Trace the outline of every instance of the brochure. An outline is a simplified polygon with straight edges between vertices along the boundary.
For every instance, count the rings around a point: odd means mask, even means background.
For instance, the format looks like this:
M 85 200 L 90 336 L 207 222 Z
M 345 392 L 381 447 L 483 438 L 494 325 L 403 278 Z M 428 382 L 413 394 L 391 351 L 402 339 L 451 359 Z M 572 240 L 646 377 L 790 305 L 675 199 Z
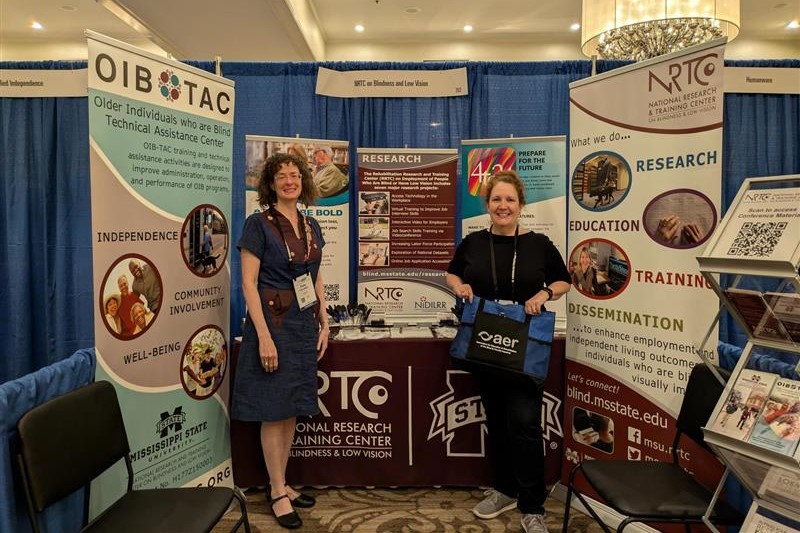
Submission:
M 774 451 L 788 455 L 793 454 L 800 438 L 800 382 L 780 377 L 776 382 L 767 399 L 749 438 L 749 442 Z
M 721 410 L 717 415 L 711 427 L 712 430 L 743 440 L 747 438 L 778 376 L 770 373 L 747 369 L 743 369 L 738 378 L 730 389 Z

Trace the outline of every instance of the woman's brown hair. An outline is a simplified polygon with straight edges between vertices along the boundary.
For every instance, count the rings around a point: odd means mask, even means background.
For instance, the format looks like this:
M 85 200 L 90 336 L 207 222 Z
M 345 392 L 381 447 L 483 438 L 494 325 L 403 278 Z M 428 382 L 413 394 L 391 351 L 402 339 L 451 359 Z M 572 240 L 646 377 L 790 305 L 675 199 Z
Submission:
M 507 183 L 513 186 L 516 190 L 520 206 L 524 206 L 526 202 L 524 192 L 524 185 L 518 174 L 513 170 L 504 170 L 496 173 L 491 176 L 486 186 L 485 202 L 488 206 L 493 188 L 499 183 Z
M 259 204 L 264 207 L 277 203 L 277 196 L 274 186 L 274 180 L 275 176 L 284 165 L 293 165 L 297 167 L 301 175 L 301 186 L 302 190 L 299 199 L 300 202 L 307 206 L 313 205 L 319 194 L 310 171 L 306 162 L 296 155 L 283 153 L 275 153 L 266 160 L 257 189 Z

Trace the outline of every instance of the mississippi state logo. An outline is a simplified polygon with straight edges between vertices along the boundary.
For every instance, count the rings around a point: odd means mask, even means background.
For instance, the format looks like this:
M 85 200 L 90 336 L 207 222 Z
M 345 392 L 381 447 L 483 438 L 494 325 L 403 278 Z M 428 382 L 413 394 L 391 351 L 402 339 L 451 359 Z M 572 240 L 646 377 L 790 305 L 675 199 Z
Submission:
M 181 91 L 181 87 L 180 80 L 176 74 L 171 70 L 164 70 L 159 76 L 159 88 L 162 95 L 169 102 L 175 101 L 180 97 Z
M 468 382 L 472 379 L 467 372 L 452 370 L 447 372 L 447 385 L 448 391 L 429 403 L 433 416 L 428 437 L 429 441 L 438 435 L 446 445 L 448 457 L 481 457 L 485 456 L 486 417 L 480 397 L 471 392 L 474 388 L 467 389 Z

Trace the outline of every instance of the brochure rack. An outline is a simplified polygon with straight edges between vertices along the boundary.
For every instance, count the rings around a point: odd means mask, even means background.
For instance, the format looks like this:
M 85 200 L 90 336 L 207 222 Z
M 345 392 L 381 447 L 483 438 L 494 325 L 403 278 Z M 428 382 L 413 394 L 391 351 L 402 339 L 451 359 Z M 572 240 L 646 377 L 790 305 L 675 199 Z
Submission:
M 800 448 L 794 440 L 800 440 L 800 414 L 795 429 L 790 426 L 794 413 L 800 413 L 800 393 L 794 396 L 794 388 L 800 390 L 800 376 L 797 372 L 800 359 L 800 175 L 746 179 L 728 212 L 710 240 L 702 256 L 697 258 L 701 271 L 738 324 L 747 335 L 748 341 L 711 418 L 704 429 L 706 440 L 753 496 L 755 502 L 748 519 L 761 507 L 795 521 L 800 521 Z M 753 362 L 775 361 L 775 365 L 763 371 L 744 370 L 752 358 Z M 773 400 L 782 389 L 792 391 L 782 404 Z M 760 389 L 752 384 L 754 373 L 757 382 L 759 372 L 765 380 Z M 777 426 L 778 418 L 784 414 L 793 415 L 781 419 L 786 424 Z M 769 372 L 780 368 L 780 377 Z M 729 423 L 727 414 L 734 418 Z M 755 428 L 761 432 L 755 437 Z

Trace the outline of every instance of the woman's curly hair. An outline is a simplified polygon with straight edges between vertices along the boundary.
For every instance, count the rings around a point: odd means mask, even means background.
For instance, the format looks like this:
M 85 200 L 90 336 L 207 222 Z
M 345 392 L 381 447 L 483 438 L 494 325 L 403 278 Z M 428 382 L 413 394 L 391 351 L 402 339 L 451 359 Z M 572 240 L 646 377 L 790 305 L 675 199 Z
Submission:
M 275 176 L 280 170 L 283 165 L 293 165 L 297 167 L 301 175 L 301 193 L 299 199 L 300 202 L 307 206 L 313 205 L 319 194 L 307 163 L 299 157 L 295 155 L 283 153 L 275 153 L 266 160 L 260 179 L 257 190 L 259 203 L 262 207 L 266 207 L 277 202 L 277 195 L 274 185 L 274 180 Z

